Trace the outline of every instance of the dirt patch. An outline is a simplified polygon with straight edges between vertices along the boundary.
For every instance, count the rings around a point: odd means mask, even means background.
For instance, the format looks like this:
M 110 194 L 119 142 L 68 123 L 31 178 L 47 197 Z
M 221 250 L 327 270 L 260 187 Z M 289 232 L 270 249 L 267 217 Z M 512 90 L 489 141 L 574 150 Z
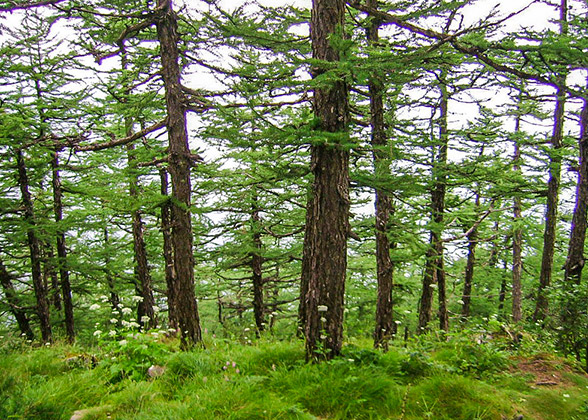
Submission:
M 575 385 L 563 374 L 573 372 L 577 374 L 580 373 L 574 368 L 562 360 L 549 355 L 536 355 L 531 358 L 517 358 L 512 371 L 530 375 L 530 382 L 537 386 L 550 387 L 559 385 L 566 386 Z

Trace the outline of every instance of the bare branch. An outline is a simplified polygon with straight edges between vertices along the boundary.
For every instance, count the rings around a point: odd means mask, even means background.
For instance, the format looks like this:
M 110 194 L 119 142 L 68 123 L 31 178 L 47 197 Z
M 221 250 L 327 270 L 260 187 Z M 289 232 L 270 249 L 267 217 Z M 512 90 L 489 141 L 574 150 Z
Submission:
M 94 151 L 101 150 L 113 147 L 127 144 L 141 138 L 150 133 L 165 127 L 167 123 L 167 119 L 164 119 L 138 132 L 126 137 L 118 139 L 114 139 L 110 141 L 102 143 L 86 145 L 76 146 L 74 151 Z

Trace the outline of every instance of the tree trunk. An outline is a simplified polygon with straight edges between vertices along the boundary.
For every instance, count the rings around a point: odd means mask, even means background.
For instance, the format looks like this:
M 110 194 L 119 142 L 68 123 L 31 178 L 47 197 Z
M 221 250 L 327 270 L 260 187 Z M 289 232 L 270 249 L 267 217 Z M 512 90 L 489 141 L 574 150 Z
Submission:
M 328 86 L 317 87 L 314 92 L 313 105 L 315 115 L 318 121 L 318 134 L 324 133 L 322 140 L 311 145 L 311 169 L 314 176 L 311 198 L 308 202 L 304 243 L 302 275 L 308 277 L 301 282 L 309 288 L 304 298 L 306 353 L 308 360 L 330 359 L 340 354 L 342 345 L 344 293 L 347 261 L 347 237 L 349 233 L 349 158 L 347 125 L 349 120 L 348 97 L 348 88 L 344 80 L 337 80 Z M 311 16 L 311 34 L 313 58 L 317 60 L 335 62 L 339 60 L 339 51 L 332 47 L 333 39 L 344 36 L 345 1 L 341 0 L 313 0 Z M 313 68 L 313 76 L 316 77 L 325 72 L 324 68 Z
M 163 8 L 163 14 L 158 18 L 156 26 L 161 49 L 162 75 L 164 81 L 167 118 L 167 126 L 169 146 L 169 170 L 172 186 L 172 240 L 177 283 L 176 312 L 181 333 L 181 345 L 184 350 L 202 341 L 199 317 L 194 288 L 194 283 L 191 215 L 190 211 L 191 195 L 191 184 L 190 180 L 191 158 L 188 141 L 184 97 L 180 83 L 180 70 L 178 62 L 178 28 L 176 15 L 172 8 L 172 0 L 158 0 L 158 7 Z
M 262 243 L 260 229 L 261 221 L 257 198 L 256 194 L 253 199 L 251 218 L 251 231 L 254 251 L 250 252 L 252 276 L 253 296 L 253 306 L 256 325 L 258 332 L 265 330 L 265 308 L 263 296 L 263 287 L 262 266 L 263 262 L 262 251 Z
M 138 294 L 142 299 L 138 304 L 137 311 L 137 319 L 140 325 L 149 329 L 157 328 L 157 315 L 154 310 L 155 305 L 151 283 L 151 278 L 148 265 L 147 253 L 143 233 L 143 224 L 139 208 L 134 208 L 131 213 L 134 254 L 135 287 Z M 138 181 L 135 175 L 131 173 L 129 183 L 129 190 L 131 199 L 137 199 L 138 195 Z M 129 143 L 127 147 L 128 163 L 132 172 L 135 166 L 133 152 L 135 148 L 133 144 Z M 127 120 L 127 135 L 132 135 L 132 130 L 131 123 Z M 148 318 L 147 322 L 144 322 L 144 317 Z
M 584 99 L 584 102 L 581 114 L 581 129 L 579 141 L 579 159 L 578 182 L 576 190 L 576 202 L 572 221 L 570 238 L 567 258 L 564 267 L 564 280 L 566 284 L 580 284 L 585 260 L 583 256 L 587 225 L 588 197 L 588 100 Z
M 461 314 L 464 321 L 470 317 L 470 316 L 472 285 L 473 281 L 476 258 L 475 254 L 478 241 L 478 231 L 477 227 L 472 228 L 467 235 L 468 243 L 468 252 L 465 272 L 464 285 L 462 297 L 462 307 Z M 475 204 L 477 215 L 480 204 L 480 198 L 478 193 L 476 193 Z
M 559 151 L 562 147 L 563 130 L 565 118 L 565 112 L 566 91 L 565 83 L 567 72 L 558 75 L 553 133 L 551 139 L 551 152 L 550 161 L 544 236 L 544 245 L 535 312 L 533 317 L 534 321 L 543 320 L 547 315 L 549 307 L 547 290 L 551 283 L 556 236 L 559 191 L 561 172 L 561 156 Z M 561 0 L 560 9 L 560 34 L 567 34 L 567 0 Z
M 61 182 L 59 170 L 59 152 L 54 150 L 52 162 L 52 180 L 54 203 L 54 215 L 57 226 L 56 239 L 58 267 L 59 271 L 64 312 L 66 333 L 67 340 L 70 344 L 74 342 L 75 338 L 73 303 L 70 279 L 67 264 L 67 251 L 64 231 L 62 225 L 63 214 L 62 193 Z
M 106 250 L 104 264 L 105 262 L 105 270 L 107 285 L 109 292 L 109 300 L 112 310 L 120 314 L 120 297 L 116 291 L 115 284 L 115 280 L 110 269 L 110 258 L 109 254 L 110 250 L 108 249 L 109 241 L 108 227 L 106 225 L 103 232 L 104 238 L 104 242 Z
M 17 293 L 12 283 L 12 275 L 7 270 L 3 263 L 0 260 L 0 283 L 2 286 L 6 301 L 9 307 L 11 312 L 15 318 L 19 327 L 21 334 L 31 341 L 34 339 L 34 334 L 30 326 L 29 320 L 21 306 Z
M 42 259 L 44 263 L 43 266 L 43 270 L 44 284 L 47 285 L 49 284 L 48 278 L 51 280 L 51 286 L 47 287 L 50 298 L 50 301 L 57 312 L 60 312 L 62 308 L 59 281 L 55 265 L 55 256 L 50 242 L 44 240 L 43 245 Z
M 369 84 L 371 127 L 371 140 L 374 170 L 376 182 L 375 195 L 375 231 L 376 253 L 377 279 L 378 287 L 377 291 L 376 314 L 374 337 L 374 348 L 382 348 L 384 352 L 388 350 L 388 342 L 396 332 L 396 325 L 393 318 L 393 304 L 394 266 L 390 257 L 390 251 L 393 246 L 390 242 L 388 235 L 390 218 L 394 210 L 391 198 L 383 187 L 385 177 L 390 173 L 390 156 L 385 127 L 383 95 L 386 91 L 381 79 L 376 75 L 370 78 Z M 374 19 L 367 30 L 367 39 L 371 46 L 379 41 L 379 29 L 380 23 Z M 368 0 L 368 7 L 377 8 L 377 0 Z
M 21 150 L 17 150 L 17 156 L 18 180 L 23 202 L 25 223 L 27 224 L 27 237 L 31 263 L 31 275 L 36 298 L 36 306 L 37 314 L 39 319 L 42 339 L 44 343 L 52 342 L 52 334 L 50 320 L 50 309 L 47 291 L 42 277 L 41 264 L 40 243 L 36 233 L 36 224 L 34 216 L 33 202 L 29 190 L 29 184 L 23 155 Z
M 580 122 L 578 183 L 576 190 L 576 201 L 573 216 L 567 257 L 564 267 L 564 278 L 561 308 L 560 312 L 562 329 L 558 332 L 560 343 L 565 343 L 566 347 L 571 347 L 576 354 L 577 360 L 581 362 L 582 352 L 586 352 L 585 356 L 588 356 L 588 334 L 585 323 L 585 315 L 587 304 L 585 292 L 581 294 L 582 288 L 577 288 L 582 283 L 582 272 L 585 262 L 583 255 L 587 228 L 588 194 L 588 100 L 584 99 Z M 588 359 L 586 365 L 588 373 Z
M 445 84 L 446 70 L 441 70 L 439 88 L 441 92 L 439 124 L 439 147 L 437 156 L 433 164 L 433 183 L 431 195 L 431 213 L 432 225 L 430 239 L 430 247 L 426 254 L 426 262 L 423 280 L 423 288 L 419 305 L 419 316 L 418 333 L 426 331 L 431 318 L 433 298 L 433 290 L 436 284 L 438 291 L 438 297 L 439 307 L 438 312 L 440 329 L 447 332 L 449 328 L 449 320 L 447 306 L 445 278 L 442 235 L 445 206 L 446 184 L 446 168 L 448 148 L 448 107 L 449 95 Z
M 177 304 L 176 300 L 178 284 L 176 278 L 173 255 L 173 247 L 171 233 L 171 204 L 169 198 L 161 204 L 161 226 L 163 238 L 163 253 L 165 264 L 165 271 L 168 312 L 168 317 L 169 327 L 173 329 L 178 329 L 178 321 L 176 313 Z M 166 168 L 159 168 L 161 187 L 161 195 L 165 197 L 168 196 L 168 177 Z
M 522 223 L 522 205 L 521 198 L 516 194 L 513 200 L 514 229 L 512 234 L 513 248 L 512 277 L 512 319 L 516 324 L 522 320 L 522 283 L 521 281 L 523 264 L 522 261 L 522 248 L 523 242 L 521 221 Z M 521 153 L 519 141 L 517 136 L 520 131 L 521 115 L 517 113 L 515 124 L 515 138 L 513 162 L 513 170 L 520 175 L 521 172 L 520 165 Z

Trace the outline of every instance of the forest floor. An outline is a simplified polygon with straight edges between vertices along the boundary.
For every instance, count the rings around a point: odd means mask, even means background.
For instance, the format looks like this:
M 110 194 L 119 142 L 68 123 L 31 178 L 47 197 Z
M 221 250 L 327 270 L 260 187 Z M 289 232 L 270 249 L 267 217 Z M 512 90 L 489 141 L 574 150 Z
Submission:
M 515 347 L 505 341 L 495 340 L 478 343 L 473 335 L 459 334 L 442 341 L 431 337 L 396 344 L 386 353 L 372 350 L 368 340 L 354 340 L 345 346 L 342 356 L 324 364 L 305 364 L 303 343 L 299 341 L 279 341 L 266 338 L 248 343 L 207 337 L 205 349 L 180 352 L 176 341 L 154 332 L 102 340 L 92 347 L 59 344 L 37 348 L 12 340 L 0 345 L 0 419 L 79 420 L 115 419 L 151 420 L 226 419 L 387 419 L 413 420 L 420 419 L 457 420 L 491 419 L 588 420 L 588 377 L 575 362 L 564 358 L 530 340 Z

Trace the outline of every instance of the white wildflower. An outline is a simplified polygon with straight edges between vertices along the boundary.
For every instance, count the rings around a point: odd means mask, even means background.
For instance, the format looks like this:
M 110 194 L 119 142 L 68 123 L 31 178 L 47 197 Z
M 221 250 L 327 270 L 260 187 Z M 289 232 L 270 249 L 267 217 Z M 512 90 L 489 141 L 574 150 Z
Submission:
M 318 309 L 317 307 L 318 312 L 327 312 L 328 310 L 328 306 L 324 305 L 318 305 Z
M 433 284 L 433 283 L 428 286 L 431 288 L 435 289 L 439 286 L 437 284 Z
M 132 313 L 132 309 L 131 308 L 123 307 L 122 306 L 121 311 L 124 315 L 128 315 Z
M 96 330 L 93 334 L 93 336 L 100 336 L 102 333 L 102 331 L 100 330 Z
M 246 332 L 250 331 L 250 328 L 246 328 L 245 327 L 244 332 Z
M 563 394 L 563 397 L 566 398 L 570 398 L 570 395 L 568 394 Z
M 404 313 L 407 314 L 411 314 L 411 311 L 409 310 L 404 310 Z
M 464 303 L 464 301 L 460 299 L 460 300 L 457 301 L 457 303 L 463 305 Z
M 162 310 L 157 306 L 154 306 L 153 309 L 154 313 L 158 313 Z
M 145 299 L 141 296 L 132 296 L 131 299 L 134 302 L 141 302 Z
M 108 297 L 104 295 L 102 295 L 98 298 L 104 303 L 106 303 L 108 301 Z
M 89 310 L 94 311 L 100 309 L 101 306 L 100 305 L 96 303 L 96 304 L 91 305 L 89 308 Z
M 142 316 L 141 318 L 141 322 L 144 323 L 148 323 L 150 321 L 150 317 L 148 316 Z
M 114 330 L 110 330 L 108 334 L 108 335 L 112 337 L 116 336 L 117 332 Z
M 402 322 L 399 320 L 395 320 L 394 322 L 398 325 L 400 325 Z
M 118 319 L 115 318 L 111 318 L 109 322 L 112 324 L 114 324 L 118 323 Z
M 127 340 L 122 340 L 118 342 L 120 343 L 119 344 L 122 346 L 128 345 L 126 344 L 128 343 Z
M 324 317 L 321 317 L 320 320 L 321 322 L 326 323 L 327 321 L 328 320 Z
M 322 334 L 320 336 L 321 341 L 322 340 L 323 340 L 327 338 L 327 336 Z

